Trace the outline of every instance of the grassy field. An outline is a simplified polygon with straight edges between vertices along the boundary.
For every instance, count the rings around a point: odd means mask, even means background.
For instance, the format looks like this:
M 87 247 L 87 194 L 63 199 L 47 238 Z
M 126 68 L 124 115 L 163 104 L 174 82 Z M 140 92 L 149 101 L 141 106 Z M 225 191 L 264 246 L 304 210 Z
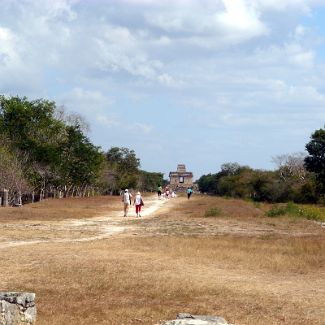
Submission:
M 270 218 L 266 214 L 273 206 L 237 200 L 195 195 L 190 201 L 183 197 L 171 200 L 163 205 L 151 215 L 141 219 L 121 217 L 121 203 L 118 197 L 106 197 L 79 199 L 51 200 L 19 208 L 0 208 L 0 247 L 1 261 L 0 268 L 1 280 L 0 291 L 36 291 L 38 312 L 37 324 L 144 324 L 153 325 L 164 319 L 173 319 L 178 312 L 218 315 L 233 323 L 252 325 L 284 324 L 297 325 L 301 324 L 324 325 L 325 313 L 325 231 L 318 222 L 286 214 Z M 121 227 L 122 231 L 109 236 L 101 236 L 101 230 L 105 227 Z M 155 202 L 145 198 L 146 208 Z

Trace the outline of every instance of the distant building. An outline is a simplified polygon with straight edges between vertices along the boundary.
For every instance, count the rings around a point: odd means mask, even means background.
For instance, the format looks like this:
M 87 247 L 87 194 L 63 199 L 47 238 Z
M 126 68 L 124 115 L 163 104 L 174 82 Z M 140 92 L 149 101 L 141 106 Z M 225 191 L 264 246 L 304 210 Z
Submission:
M 185 164 L 178 164 L 177 169 L 177 171 L 169 173 L 170 182 L 170 186 L 172 190 L 184 190 L 189 187 L 193 187 L 193 174 L 192 172 L 188 172 L 187 173 Z

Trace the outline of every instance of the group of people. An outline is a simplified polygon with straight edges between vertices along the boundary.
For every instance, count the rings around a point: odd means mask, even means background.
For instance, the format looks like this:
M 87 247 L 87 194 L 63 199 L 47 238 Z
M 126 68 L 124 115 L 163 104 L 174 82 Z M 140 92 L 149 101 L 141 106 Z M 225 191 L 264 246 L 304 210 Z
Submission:
M 158 199 L 162 199 L 160 198 L 163 197 L 167 199 L 171 198 L 169 197 L 175 198 L 176 196 L 175 190 L 170 193 L 169 187 L 167 185 L 164 190 L 163 192 L 162 186 L 158 185 L 157 189 Z M 188 187 L 186 191 L 187 195 L 187 197 L 189 200 L 191 196 L 193 192 L 193 191 L 191 187 Z
M 166 186 L 163 191 L 162 186 L 158 185 L 157 190 L 158 199 L 161 199 L 162 197 L 168 199 L 171 197 L 174 198 L 176 197 L 176 194 L 173 190 L 171 193 L 168 186 Z
M 144 202 L 142 198 L 141 193 L 139 192 L 135 195 L 134 200 L 132 194 L 127 190 L 129 189 L 125 189 L 125 190 L 121 192 L 123 205 L 124 205 L 124 217 L 128 217 L 129 209 L 132 204 L 132 198 L 133 200 L 133 204 L 135 208 L 136 217 L 141 217 L 141 209 L 143 205 L 144 207 Z M 176 194 L 173 190 L 171 194 L 169 188 L 166 186 L 163 191 L 162 185 L 158 185 L 157 189 L 158 199 L 161 199 L 161 197 L 168 199 L 171 197 L 174 198 L 176 197 Z M 193 192 L 192 188 L 188 187 L 186 191 L 187 195 L 187 198 L 190 199 Z
M 124 217 L 127 217 L 128 215 L 129 209 L 132 204 L 132 199 L 133 197 L 131 193 L 130 194 L 127 188 L 126 190 L 125 188 L 124 193 L 122 193 L 122 201 L 124 205 Z M 134 198 L 133 203 L 133 204 L 135 207 L 136 217 L 141 217 L 141 209 L 143 205 L 144 207 L 144 203 L 140 192 L 137 192 L 137 193 Z

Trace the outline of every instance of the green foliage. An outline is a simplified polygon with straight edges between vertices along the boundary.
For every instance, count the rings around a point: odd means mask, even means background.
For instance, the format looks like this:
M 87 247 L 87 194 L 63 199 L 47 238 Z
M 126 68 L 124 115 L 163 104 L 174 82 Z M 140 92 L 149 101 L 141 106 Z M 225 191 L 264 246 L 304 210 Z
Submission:
M 44 99 L 30 100 L 26 98 L 0 96 L 0 136 L 2 141 L 0 145 L 0 165 L 7 166 L 4 170 L 9 170 L 15 168 L 16 179 L 10 179 L 10 173 L 2 175 L 0 186 L 13 187 L 14 182 L 21 184 L 16 186 L 17 190 L 28 188 L 27 183 L 36 191 L 41 192 L 54 188 L 60 189 L 67 196 L 77 191 L 80 193 L 89 187 L 100 189 L 107 193 L 116 193 L 122 188 L 137 188 L 147 191 L 156 190 L 157 184 L 164 184 L 163 174 L 140 171 L 140 161 L 132 149 L 113 147 L 105 154 L 98 147 L 93 145 L 84 133 L 86 122 L 77 114 L 67 115 L 62 109 L 57 110 L 55 103 Z M 6 146 L 1 144 L 6 138 Z
M 220 172 L 222 176 L 227 176 L 238 175 L 244 167 L 241 167 L 238 163 L 234 162 L 236 163 L 225 163 L 221 165 L 221 172 Z
M 26 98 L 0 96 L 0 133 L 1 137 L 6 138 L 12 151 L 19 151 L 20 155 L 26 158 L 26 162 L 22 165 L 23 173 L 25 177 L 35 190 L 45 190 L 54 187 L 60 186 L 63 188 L 95 186 L 101 169 L 104 158 L 99 148 L 90 143 L 89 139 L 82 132 L 78 124 L 70 125 L 56 118 L 56 106 L 54 102 L 41 99 L 30 101 Z
M 316 177 L 319 188 L 319 190 L 323 195 L 325 192 L 325 129 L 319 129 L 314 132 L 311 136 L 310 142 L 306 144 L 306 148 L 309 154 L 305 159 L 305 165 L 307 170 L 316 174 Z
M 287 215 L 294 218 L 302 218 L 310 220 L 320 221 L 324 221 L 325 219 L 325 212 L 320 209 L 316 207 L 311 207 L 309 206 L 303 207 L 292 202 L 289 202 L 285 205 L 279 206 L 275 206 L 266 212 L 266 216 L 271 217 L 276 217 L 280 216 Z
M 220 209 L 216 207 L 211 207 L 213 208 L 208 209 L 205 211 L 205 215 L 203 216 L 208 217 L 216 217 L 221 215 L 221 211 Z
M 142 191 L 146 191 L 151 192 L 156 191 L 158 185 L 162 185 L 164 182 L 162 173 L 148 172 L 140 170 L 137 188 Z
M 288 176 L 284 179 L 278 170 L 274 171 L 255 170 L 245 166 L 241 166 L 235 163 L 223 164 L 221 171 L 215 174 L 202 175 L 198 181 L 199 188 L 201 192 L 218 195 L 226 197 L 233 197 L 237 198 L 250 199 L 257 202 L 279 202 L 294 201 L 300 203 L 316 203 L 319 197 L 315 180 L 312 173 L 304 173 L 304 177 L 300 178 L 293 174 Z
M 138 179 L 140 172 L 139 168 L 140 166 L 140 160 L 136 156 L 134 151 L 127 148 L 112 147 L 106 154 L 107 168 L 109 168 L 114 176 L 114 185 L 111 190 L 114 192 L 116 192 L 124 188 L 135 188 L 138 183 Z
M 61 152 L 59 169 L 62 176 L 62 179 L 65 184 L 73 184 L 80 186 L 87 184 L 94 184 L 99 175 L 101 167 L 104 161 L 104 157 L 99 148 L 90 143 L 89 139 L 82 133 L 78 126 L 66 126 L 66 139 L 60 144 Z
M 323 210 L 322 212 L 319 208 L 313 207 L 305 207 L 307 208 L 303 208 L 302 216 L 305 218 L 309 220 L 321 221 L 325 221 L 325 214 Z
M 202 193 L 218 194 L 217 187 L 218 178 L 216 174 L 207 174 L 209 175 L 204 175 L 199 178 L 198 183 L 199 188 Z
M 30 161 L 36 161 L 44 163 L 58 162 L 58 144 L 65 135 L 64 124 L 54 118 L 55 107 L 55 103 L 41 99 L 29 101 L 25 98 L 14 97 L 8 98 L 0 96 L 0 117 L 1 133 L 10 140 L 13 146 L 18 149 L 29 153 Z
M 276 217 L 285 215 L 287 212 L 287 211 L 285 206 L 275 206 L 273 207 L 265 213 L 267 215 L 265 216 L 272 217 Z

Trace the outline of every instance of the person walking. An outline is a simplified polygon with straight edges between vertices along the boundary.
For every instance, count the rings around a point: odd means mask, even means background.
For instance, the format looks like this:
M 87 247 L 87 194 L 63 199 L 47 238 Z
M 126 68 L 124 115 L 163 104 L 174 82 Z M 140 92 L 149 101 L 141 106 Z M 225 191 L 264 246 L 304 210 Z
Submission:
M 127 217 L 130 205 L 131 205 L 132 194 L 128 192 L 128 189 L 125 189 L 123 194 L 122 201 L 124 205 L 124 217 Z
M 136 197 L 135 195 L 134 203 L 136 211 L 136 217 L 141 217 L 141 208 L 144 204 L 142 197 L 140 192 L 137 192 Z
M 165 190 L 165 198 L 169 199 L 170 191 L 168 187 L 166 187 Z
M 157 189 L 158 199 L 161 199 L 162 190 L 162 186 L 160 185 L 158 185 Z
M 188 187 L 187 190 L 187 196 L 189 200 L 193 192 L 192 188 Z

